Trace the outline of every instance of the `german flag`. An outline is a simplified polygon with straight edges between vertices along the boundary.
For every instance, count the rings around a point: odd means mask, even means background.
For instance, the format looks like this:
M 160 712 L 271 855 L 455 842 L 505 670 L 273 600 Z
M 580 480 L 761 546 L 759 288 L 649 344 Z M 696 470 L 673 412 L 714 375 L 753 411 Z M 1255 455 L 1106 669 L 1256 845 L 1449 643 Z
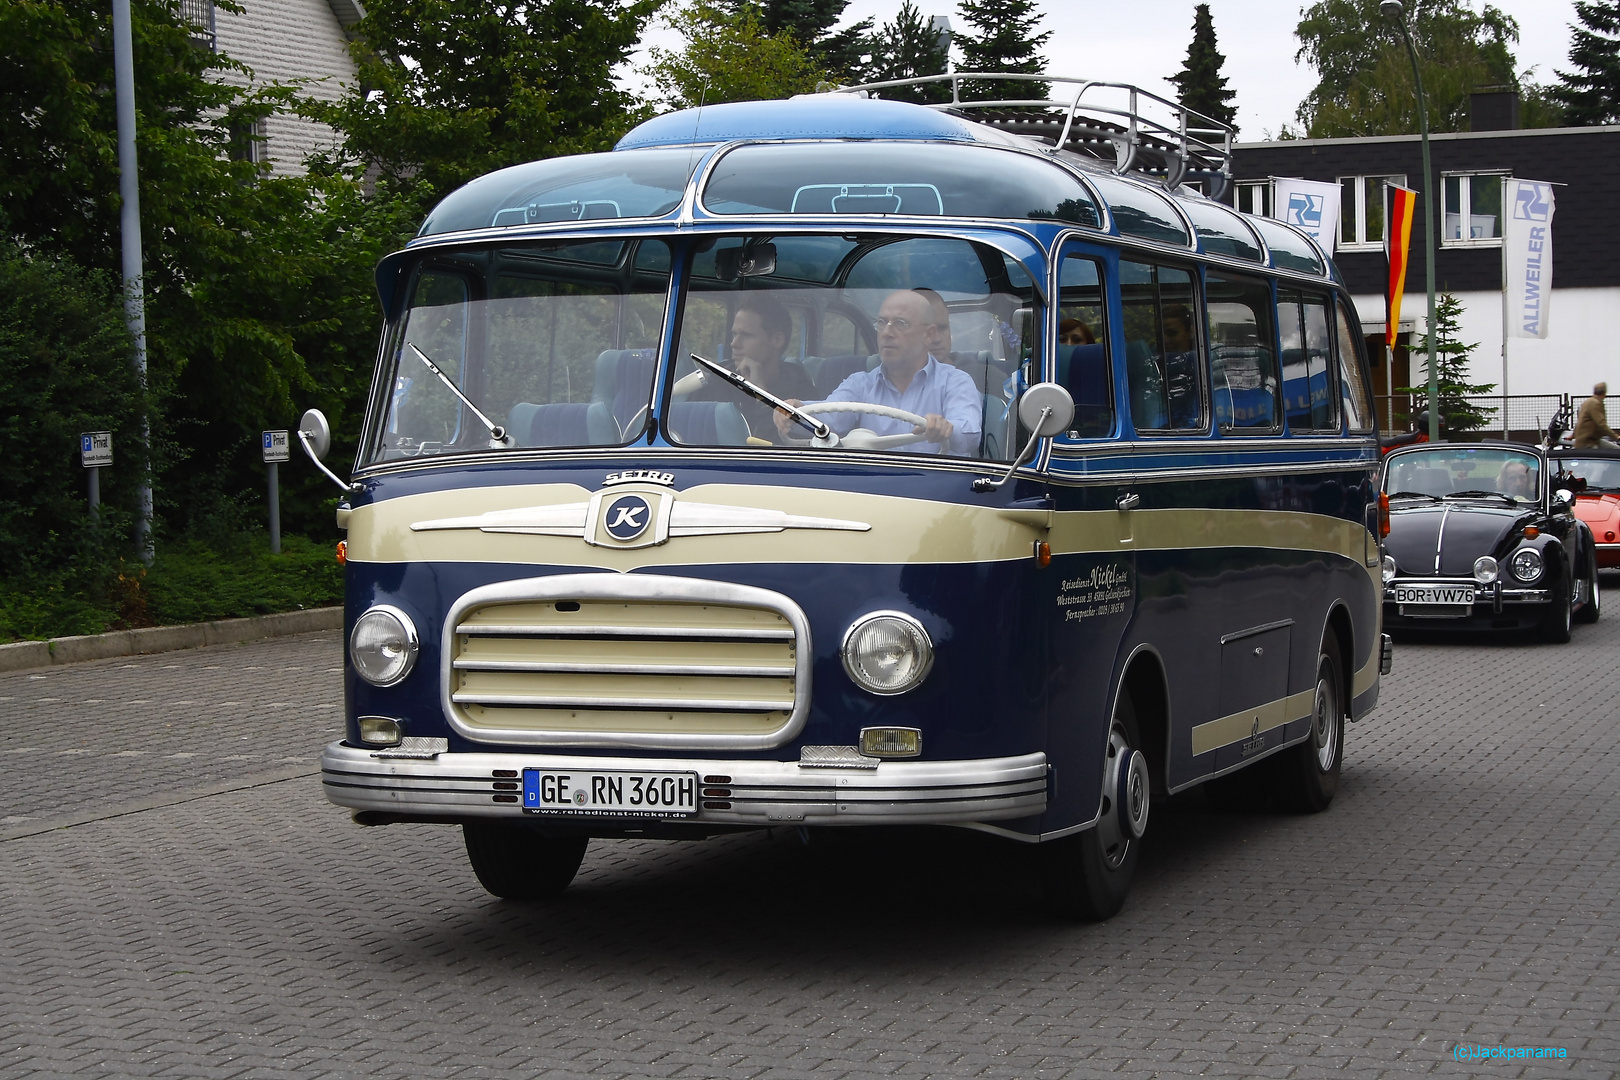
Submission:
M 1388 227 L 1385 240 L 1385 249 L 1388 262 L 1388 277 L 1386 293 L 1386 345 L 1392 349 L 1396 343 L 1409 260 L 1410 237 L 1417 192 L 1394 185 L 1386 185 L 1389 195 Z

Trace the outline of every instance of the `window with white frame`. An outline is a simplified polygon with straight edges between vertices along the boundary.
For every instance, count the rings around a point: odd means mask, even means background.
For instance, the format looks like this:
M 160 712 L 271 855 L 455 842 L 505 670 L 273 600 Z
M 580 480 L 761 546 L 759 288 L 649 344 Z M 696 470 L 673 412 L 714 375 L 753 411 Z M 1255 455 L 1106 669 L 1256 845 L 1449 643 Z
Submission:
M 1443 212 L 1441 238 L 1442 246 L 1500 246 L 1502 233 L 1502 173 L 1442 174 Z
M 1272 200 L 1272 183 L 1268 180 L 1257 182 L 1241 182 L 1236 185 L 1236 208 L 1240 212 L 1258 216 L 1270 216 Z
M 1387 185 L 1406 186 L 1406 177 L 1402 174 L 1340 176 L 1341 196 L 1340 249 L 1381 247 L 1384 241 L 1388 202 Z

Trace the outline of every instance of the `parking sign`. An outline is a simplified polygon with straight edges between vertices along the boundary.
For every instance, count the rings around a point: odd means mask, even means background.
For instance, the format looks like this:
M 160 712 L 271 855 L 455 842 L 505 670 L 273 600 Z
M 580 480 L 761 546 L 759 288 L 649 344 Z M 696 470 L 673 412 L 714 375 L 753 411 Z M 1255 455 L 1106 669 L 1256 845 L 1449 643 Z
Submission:
M 109 467 L 113 461 L 111 438 L 111 432 L 92 432 L 81 434 L 81 464 L 87 468 Z
M 289 432 L 286 430 L 262 431 L 262 446 L 263 462 L 268 463 L 286 462 L 290 460 L 289 439 Z

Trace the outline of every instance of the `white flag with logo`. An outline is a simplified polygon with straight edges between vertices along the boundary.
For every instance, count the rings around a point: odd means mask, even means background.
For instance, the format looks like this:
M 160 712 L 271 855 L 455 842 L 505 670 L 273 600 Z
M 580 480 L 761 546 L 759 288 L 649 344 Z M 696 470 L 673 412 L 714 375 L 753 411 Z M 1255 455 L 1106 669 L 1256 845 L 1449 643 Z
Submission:
M 1340 188 L 1338 184 L 1291 178 L 1273 178 L 1274 201 L 1273 216 L 1309 234 L 1330 254 L 1335 250 L 1339 230 L 1340 208 Z
M 1503 247 L 1505 304 L 1509 336 L 1546 339 L 1548 333 L 1552 271 L 1552 247 L 1551 228 L 1554 209 L 1554 192 L 1550 183 L 1508 177 L 1503 187 L 1505 222 Z

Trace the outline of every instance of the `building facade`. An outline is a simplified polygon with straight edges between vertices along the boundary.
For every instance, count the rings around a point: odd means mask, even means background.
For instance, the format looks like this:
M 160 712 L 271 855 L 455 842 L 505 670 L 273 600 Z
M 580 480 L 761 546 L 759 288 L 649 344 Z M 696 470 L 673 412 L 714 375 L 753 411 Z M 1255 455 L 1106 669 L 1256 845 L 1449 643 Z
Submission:
M 1620 232 L 1620 127 L 1480 131 L 1431 135 L 1431 157 L 1442 204 L 1437 230 L 1436 293 L 1451 292 L 1462 302 L 1461 340 L 1475 343 L 1470 382 L 1495 385 L 1498 395 L 1585 395 L 1598 379 L 1620 386 L 1620 261 L 1615 258 Z M 1341 220 L 1335 257 L 1369 336 L 1380 339 L 1374 350 L 1381 416 L 1387 429 L 1404 426 L 1384 416 L 1402 412 L 1392 388 L 1426 382 L 1423 359 L 1399 348 L 1393 357 L 1383 356 L 1387 262 L 1384 250 L 1385 181 L 1421 191 L 1411 235 L 1410 260 L 1400 326 L 1403 344 L 1422 338 L 1426 319 L 1424 227 L 1432 201 L 1423 181 L 1420 137 L 1406 136 L 1281 141 L 1237 145 L 1232 163 L 1236 189 L 1228 198 L 1248 212 L 1270 213 L 1270 177 L 1293 177 L 1339 184 L 1341 191 Z M 1503 354 L 1502 233 L 1501 178 L 1507 176 L 1555 182 L 1556 204 L 1552 234 L 1552 293 L 1547 339 L 1511 339 Z M 1551 418 L 1526 414 L 1515 427 Z M 1475 127 L 1482 126 L 1476 100 Z

